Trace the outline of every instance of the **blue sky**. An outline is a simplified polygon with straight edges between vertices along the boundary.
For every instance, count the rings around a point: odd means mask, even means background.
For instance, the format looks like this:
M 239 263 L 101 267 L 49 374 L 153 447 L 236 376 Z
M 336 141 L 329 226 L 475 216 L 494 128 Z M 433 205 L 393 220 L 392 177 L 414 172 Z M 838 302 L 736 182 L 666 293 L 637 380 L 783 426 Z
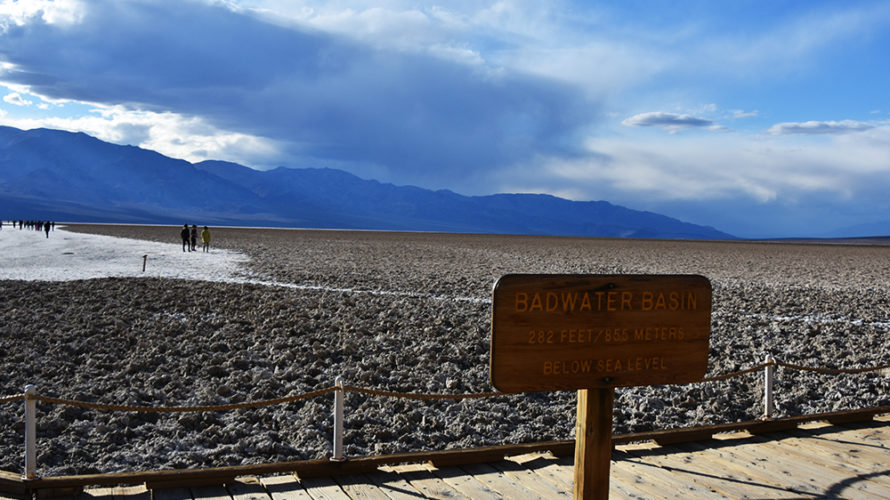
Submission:
M 240 1 L 30 0 L 0 3 L 0 124 L 27 129 L 45 127 L 85 132 L 110 142 L 136 145 L 190 161 L 221 158 L 264 170 L 275 166 L 340 168 L 365 178 L 474 195 L 508 192 L 548 193 L 575 200 L 604 200 L 716 227 L 739 236 L 812 236 L 862 224 L 855 232 L 890 232 L 890 3 L 815 1 L 629 1 L 623 2 L 513 1 L 485 2 L 244 0 Z

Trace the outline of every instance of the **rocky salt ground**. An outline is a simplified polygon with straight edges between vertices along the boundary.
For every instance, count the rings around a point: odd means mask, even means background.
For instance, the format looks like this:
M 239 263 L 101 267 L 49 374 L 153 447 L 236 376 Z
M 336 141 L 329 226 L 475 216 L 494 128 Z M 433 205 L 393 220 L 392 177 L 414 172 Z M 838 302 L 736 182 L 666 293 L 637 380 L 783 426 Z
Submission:
M 128 405 L 201 405 L 263 400 L 328 387 L 341 375 L 348 385 L 402 392 L 463 394 L 492 391 L 488 380 L 490 296 L 493 281 L 505 273 L 695 273 L 710 277 L 714 288 L 709 376 L 760 364 L 768 353 L 783 361 L 810 366 L 852 368 L 890 363 L 890 304 L 886 279 L 890 248 L 882 246 L 693 242 L 214 228 L 215 245 L 251 257 L 227 277 L 210 283 L 190 276 L 119 277 L 73 281 L 0 281 L 0 394 L 20 393 L 25 384 L 36 384 L 42 394 L 64 398 Z M 250 410 L 165 415 L 96 411 L 40 403 L 39 463 L 43 475 L 228 465 L 326 457 L 330 454 L 332 396 L 328 395 L 304 401 Z M 575 393 L 557 392 L 431 402 L 347 394 L 347 455 L 358 455 L 573 438 Z M 617 433 L 753 419 L 760 417 L 762 387 L 759 372 L 722 382 L 616 390 L 615 423 Z M 881 374 L 826 376 L 779 369 L 777 385 L 778 414 L 789 415 L 890 404 L 890 379 Z M 21 403 L 0 407 L 0 470 L 22 471 Z M 171 243 L 177 250 L 177 227 L 83 226 L 76 230 Z M 186 254 L 200 270 L 202 254 Z

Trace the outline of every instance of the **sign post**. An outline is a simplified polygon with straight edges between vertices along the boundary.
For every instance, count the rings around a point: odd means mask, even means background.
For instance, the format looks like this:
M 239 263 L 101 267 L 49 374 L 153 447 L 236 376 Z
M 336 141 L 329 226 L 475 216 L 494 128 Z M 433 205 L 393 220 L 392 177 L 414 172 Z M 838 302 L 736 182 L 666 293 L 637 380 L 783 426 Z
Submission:
M 494 284 L 493 297 L 490 374 L 492 385 L 503 392 L 578 390 L 574 492 L 576 498 L 608 498 L 609 470 L 614 388 L 624 386 L 679 384 L 701 380 L 707 369 L 710 330 L 711 286 L 707 278 L 695 275 L 531 275 L 505 275 Z
M 613 387 L 606 389 L 584 389 L 578 390 L 574 479 L 574 499 L 608 499 L 609 491 L 610 461 L 612 448 L 611 439 L 614 393 Z

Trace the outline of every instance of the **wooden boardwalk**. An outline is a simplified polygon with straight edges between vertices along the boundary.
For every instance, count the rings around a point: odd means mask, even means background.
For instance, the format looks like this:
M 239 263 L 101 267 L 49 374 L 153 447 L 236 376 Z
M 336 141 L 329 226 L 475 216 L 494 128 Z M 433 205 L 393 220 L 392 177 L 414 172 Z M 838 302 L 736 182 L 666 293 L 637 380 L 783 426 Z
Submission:
M 867 423 L 836 426 L 825 423 L 810 423 L 790 431 L 759 436 L 741 432 L 717 435 L 713 440 L 660 446 L 652 442 L 621 444 L 615 447 L 611 469 L 611 498 L 755 498 L 760 499 L 805 498 L 890 499 L 890 414 Z M 549 454 L 534 453 L 512 457 L 498 462 L 437 468 L 427 464 L 385 466 L 370 474 L 300 479 L 293 475 L 240 477 L 227 485 L 147 490 L 144 486 L 89 488 L 74 498 L 81 500 L 175 500 L 404 499 L 434 498 L 443 499 L 531 499 L 572 498 L 573 458 L 559 458 Z

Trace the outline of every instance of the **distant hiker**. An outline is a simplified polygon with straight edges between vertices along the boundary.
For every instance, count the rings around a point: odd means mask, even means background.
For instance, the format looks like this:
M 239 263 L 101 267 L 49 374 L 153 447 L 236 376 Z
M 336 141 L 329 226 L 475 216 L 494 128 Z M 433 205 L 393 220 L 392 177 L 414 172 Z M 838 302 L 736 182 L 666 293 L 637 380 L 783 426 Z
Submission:
M 193 225 L 191 229 L 190 235 L 191 243 L 191 251 L 196 251 L 197 240 L 198 236 L 197 226 Z
M 209 249 L 211 238 L 210 232 L 207 226 L 204 227 L 201 233 L 201 237 L 203 245 L 203 252 L 209 252 Z
M 183 252 L 185 252 L 189 244 L 189 238 L 190 234 L 189 232 L 188 225 L 186 224 L 185 223 L 181 231 L 181 236 L 183 247 Z
M 49 233 L 51 229 L 50 222 L 49 223 L 48 221 L 43 224 L 46 235 L 46 239 L 47 238 L 49 237 Z

